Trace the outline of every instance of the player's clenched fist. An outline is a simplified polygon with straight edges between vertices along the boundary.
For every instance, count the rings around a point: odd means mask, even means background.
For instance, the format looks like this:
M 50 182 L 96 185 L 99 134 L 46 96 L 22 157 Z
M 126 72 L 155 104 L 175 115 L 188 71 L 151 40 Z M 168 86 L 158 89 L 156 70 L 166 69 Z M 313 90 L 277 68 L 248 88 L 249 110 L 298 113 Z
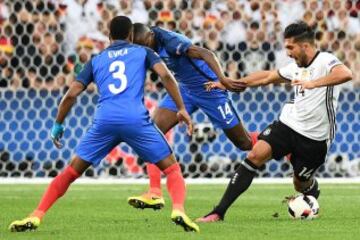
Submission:
M 180 109 L 177 113 L 177 117 L 180 124 L 183 123 L 185 123 L 186 124 L 188 128 L 187 132 L 189 136 L 191 136 L 193 131 L 193 126 L 192 121 L 188 113 L 185 109 Z
M 64 128 L 62 124 L 56 123 L 55 123 L 51 130 L 51 137 L 53 142 L 57 148 L 61 148 L 62 146 L 62 144 L 60 140 L 62 137 L 64 132 Z

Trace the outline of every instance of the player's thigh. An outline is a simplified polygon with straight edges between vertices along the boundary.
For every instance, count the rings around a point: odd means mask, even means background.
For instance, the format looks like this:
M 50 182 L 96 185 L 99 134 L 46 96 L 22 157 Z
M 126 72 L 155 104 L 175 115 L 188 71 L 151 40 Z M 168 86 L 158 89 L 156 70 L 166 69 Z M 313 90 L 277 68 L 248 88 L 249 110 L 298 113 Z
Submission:
M 292 134 L 293 130 L 292 130 L 287 126 L 281 122 L 279 121 L 275 121 L 267 127 L 262 131 L 258 137 L 258 140 L 262 140 L 268 143 L 271 147 L 271 157 L 277 160 L 279 160 L 283 157 L 292 152 L 293 148 L 292 145 L 293 137 L 292 139 Z
M 178 123 L 177 114 L 178 110 L 176 105 L 173 99 L 167 94 L 161 102 L 154 112 L 153 116 L 153 120 L 163 133 L 166 133 Z M 182 97 L 185 107 L 187 111 L 190 115 L 195 111 L 197 110 L 197 108 L 194 104 L 186 90 L 182 88 L 180 88 L 180 93 Z
M 301 182 L 305 182 L 310 180 L 313 176 L 318 168 L 325 163 L 326 156 L 327 152 L 327 145 L 326 141 L 317 141 L 310 139 L 298 134 L 296 137 L 296 146 L 293 152 L 290 160 L 293 167 L 294 172 L 294 176 Z
M 165 134 L 171 129 L 178 123 L 177 114 L 177 112 L 170 110 L 165 108 L 157 107 L 154 112 L 152 118 L 154 122 L 163 133 Z
M 120 143 L 119 136 L 121 132 L 116 126 L 102 125 L 93 124 L 81 140 L 80 144 L 76 148 L 75 152 L 78 157 L 84 161 L 96 167 L 106 155 L 116 146 Z
M 155 164 L 162 160 L 166 159 L 168 157 L 172 154 L 172 150 L 165 138 L 162 132 L 158 129 L 156 125 L 152 123 L 146 123 L 148 124 L 128 126 L 126 130 L 122 135 L 122 139 L 138 154 L 140 158 L 145 160 L 147 162 Z

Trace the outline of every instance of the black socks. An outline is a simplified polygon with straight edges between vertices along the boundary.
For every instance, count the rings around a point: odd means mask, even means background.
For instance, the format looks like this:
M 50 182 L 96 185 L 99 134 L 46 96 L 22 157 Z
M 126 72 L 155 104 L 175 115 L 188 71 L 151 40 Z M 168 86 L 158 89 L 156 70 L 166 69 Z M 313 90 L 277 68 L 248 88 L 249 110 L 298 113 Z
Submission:
M 219 214 L 222 220 L 227 210 L 232 204 L 241 194 L 247 190 L 251 183 L 255 175 L 258 168 L 249 160 L 245 159 L 240 165 L 236 171 L 231 179 L 225 192 L 219 204 L 215 208 L 213 212 Z
M 316 200 L 319 196 L 320 195 L 320 191 L 317 180 L 314 177 L 312 184 L 306 189 L 302 192 L 305 195 L 310 195 L 316 198 Z

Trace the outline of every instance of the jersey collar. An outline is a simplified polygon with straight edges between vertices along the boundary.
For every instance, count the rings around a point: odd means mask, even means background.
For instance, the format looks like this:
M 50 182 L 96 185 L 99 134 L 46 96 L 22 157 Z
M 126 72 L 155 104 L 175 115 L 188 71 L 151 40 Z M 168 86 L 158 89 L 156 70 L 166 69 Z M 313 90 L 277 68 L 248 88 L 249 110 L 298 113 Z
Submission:
M 122 46 L 129 44 L 130 43 L 124 40 L 117 40 L 113 42 L 109 47 L 110 48 L 112 48 Z
M 319 55 L 320 51 L 317 51 L 316 53 L 310 62 L 305 66 L 303 67 L 305 68 L 309 67 L 314 61 L 317 57 Z

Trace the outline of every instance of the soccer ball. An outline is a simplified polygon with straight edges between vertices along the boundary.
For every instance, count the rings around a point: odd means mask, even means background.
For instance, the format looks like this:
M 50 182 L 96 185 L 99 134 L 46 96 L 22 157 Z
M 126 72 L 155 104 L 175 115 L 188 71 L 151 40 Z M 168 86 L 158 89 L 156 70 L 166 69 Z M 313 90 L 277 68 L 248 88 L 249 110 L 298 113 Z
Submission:
M 305 219 L 310 220 L 318 217 L 319 213 L 319 205 L 317 200 L 313 196 L 305 195 L 300 195 L 293 198 L 291 198 L 288 202 L 288 211 L 290 216 L 294 219 Z

